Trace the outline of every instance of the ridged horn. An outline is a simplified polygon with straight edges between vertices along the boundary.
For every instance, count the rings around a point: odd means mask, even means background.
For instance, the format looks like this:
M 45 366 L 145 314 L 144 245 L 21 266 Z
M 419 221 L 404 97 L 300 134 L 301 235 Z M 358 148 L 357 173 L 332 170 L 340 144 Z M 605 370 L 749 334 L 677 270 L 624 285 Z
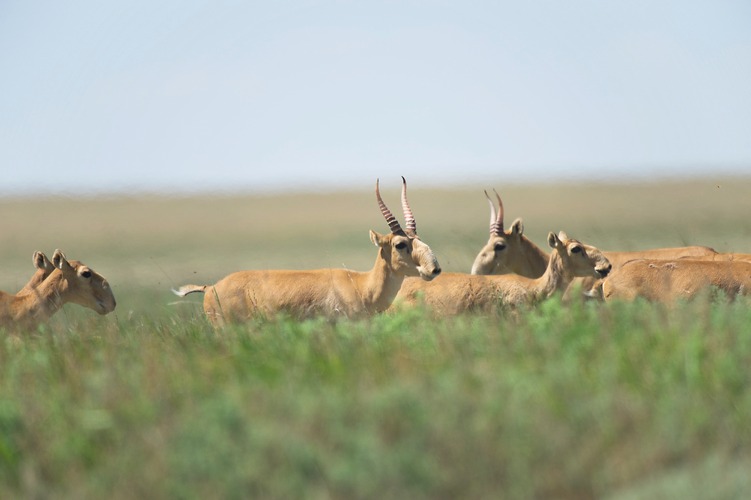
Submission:
M 377 179 L 376 186 L 376 197 L 381 211 L 393 234 L 394 233 L 403 232 L 403 231 L 399 223 L 392 213 L 387 207 L 383 201 L 379 189 L 379 179 Z
M 412 234 L 416 234 L 416 222 L 408 202 L 407 198 L 406 183 L 406 179 L 402 176 L 403 183 L 401 197 L 402 206 L 407 232 Z
M 499 210 L 497 214 L 493 202 L 486 191 L 484 191 L 486 197 L 489 203 L 491 211 L 490 218 L 490 235 L 502 235 L 504 226 L 503 220 L 504 216 L 504 210 L 502 201 L 500 195 L 494 190 L 499 206 Z

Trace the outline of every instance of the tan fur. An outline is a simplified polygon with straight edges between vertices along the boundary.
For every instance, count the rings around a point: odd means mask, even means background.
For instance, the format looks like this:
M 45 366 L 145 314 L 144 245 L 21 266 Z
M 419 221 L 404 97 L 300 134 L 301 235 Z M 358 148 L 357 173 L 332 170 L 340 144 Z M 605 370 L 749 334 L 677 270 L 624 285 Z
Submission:
M 34 329 L 38 325 L 46 321 L 66 303 L 74 303 L 91 309 L 101 314 L 106 314 L 114 310 L 116 305 L 114 296 L 105 278 L 78 261 L 68 261 L 60 250 L 56 250 L 52 261 L 55 268 L 46 278 L 35 286 L 15 294 L 0 292 L 0 327 L 11 329 Z
M 513 273 L 531 278 L 541 277 L 547 267 L 549 255 L 523 234 L 523 223 L 521 219 L 516 219 L 512 224 L 509 230 L 503 230 L 501 234 L 491 234 L 488 241 L 478 254 L 471 269 L 471 275 L 489 275 Z
M 687 246 L 685 247 L 661 248 L 636 251 L 626 251 L 622 252 L 614 251 L 606 251 L 605 254 L 614 266 L 620 267 L 627 262 L 637 259 L 664 260 L 671 260 L 681 258 L 691 258 L 699 256 L 714 256 L 719 254 L 714 249 L 704 246 Z
M 386 310 L 395 298 L 406 276 L 418 276 L 427 281 L 439 275 L 441 269 L 432 251 L 415 233 L 416 224 L 406 201 L 406 182 L 403 178 L 402 203 L 408 230 L 404 232 L 381 200 L 376 186 L 376 195 L 382 212 L 392 230 L 391 234 L 382 235 L 370 230 L 370 239 L 379 249 L 374 266 L 369 272 L 360 272 L 344 269 L 327 269 L 302 271 L 284 270 L 257 270 L 234 272 L 212 285 L 185 285 L 174 292 L 181 297 L 195 292 L 204 292 L 204 310 L 211 322 L 217 326 L 230 322 L 241 322 L 257 316 L 271 316 L 282 312 L 300 320 L 316 316 L 358 318 Z
M 614 270 L 618 269 L 627 262 L 639 259 L 672 260 L 686 258 L 693 258 L 703 256 L 710 257 L 718 254 L 714 249 L 703 246 L 688 246 L 686 247 L 678 247 L 660 248 L 637 251 L 604 251 L 605 256 L 610 260 Z M 590 277 L 579 280 L 575 283 L 588 297 L 602 299 L 602 279 Z
M 548 261 L 547 253 L 523 235 L 523 224 L 521 219 L 516 219 L 510 229 L 501 234 L 491 234 L 487 244 L 479 252 L 472 266 L 471 274 L 488 275 L 513 273 L 532 278 L 540 277 L 545 271 Z M 688 246 L 686 247 L 660 248 L 637 251 L 603 251 L 604 256 L 611 262 L 613 269 L 617 269 L 626 262 L 637 259 L 677 259 L 686 257 L 709 256 L 719 255 L 714 249 L 703 246 Z M 572 282 L 572 289 L 582 291 L 585 296 L 592 298 L 602 298 L 602 282 L 600 278 L 592 277 L 578 278 Z M 494 209 L 491 201 L 491 222 L 493 218 Z M 569 299 L 572 293 L 569 289 L 566 295 Z M 499 220 L 502 224 L 502 215 Z
M 427 283 L 407 278 L 395 302 L 410 305 L 423 302 L 436 314 L 455 314 L 473 310 L 490 312 L 500 307 L 516 307 L 522 305 L 535 303 L 565 289 L 575 277 L 590 276 L 606 276 L 612 266 L 598 249 L 569 238 L 563 231 L 557 236 L 553 233 L 549 233 L 548 242 L 553 250 L 549 257 L 545 272 L 538 278 L 531 278 L 515 274 L 485 276 L 457 273 L 446 273 L 433 282 Z
M 493 234 L 486 245 L 479 253 L 472 268 L 472 274 L 501 274 L 513 273 L 532 278 L 540 277 L 545 271 L 549 257 L 543 250 L 530 240 L 526 238 L 518 228 L 522 228 L 521 219 L 517 219 L 510 230 L 506 231 L 504 238 Z M 661 248 L 637 251 L 603 251 L 604 256 L 609 260 L 614 270 L 620 268 L 624 263 L 637 259 L 664 259 L 697 258 L 716 259 L 721 255 L 711 248 L 702 246 L 690 246 L 686 247 Z M 593 276 L 574 279 L 572 286 L 582 291 L 587 296 L 593 298 L 602 298 L 601 285 L 601 278 Z M 500 242 L 500 248 L 495 246 Z
M 509 230 L 498 229 L 500 234 L 491 234 L 488 241 L 478 254 L 473 264 L 471 273 L 484 275 L 513 273 L 532 278 L 540 277 L 544 273 L 548 263 L 549 256 L 545 251 L 523 235 L 523 224 L 521 219 L 516 219 Z M 662 248 L 647 250 L 622 252 L 612 251 L 603 251 L 615 270 L 625 262 L 636 259 L 674 259 L 685 257 L 711 255 L 717 255 L 716 251 L 710 248 L 702 246 L 690 246 L 686 247 Z M 583 289 L 588 291 L 598 279 L 592 276 L 584 280 Z M 491 221 L 494 211 L 491 201 Z M 503 223 L 501 214 L 498 222 Z
M 491 236 L 490 240 L 478 255 L 472 269 L 472 274 L 497 274 L 514 273 L 529 277 L 540 277 L 547 265 L 548 254 L 534 243 L 525 237 L 518 237 L 508 236 L 502 240 L 505 245 L 502 252 L 494 251 L 494 243 L 501 239 L 497 236 Z M 711 260 L 722 260 L 721 255 L 748 255 L 746 254 L 720 254 L 711 248 L 703 246 L 688 246 L 650 249 L 634 251 L 602 251 L 611 263 L 615 269 L 627 262 L 638 259 L 666 259 L 695 258 L 699 257 Z M 506 231 L 507 236 L 513 234 L 513 230 Z
M 715 253 L 713 254 L 700 256 L 684 257 L 691 260 L 712 261 L 738 261 L 751 262 L 751 254 L 745 253 Z
M 259 315 L 268 316 L 282 312 L 299 319 L 322 315 L 329 318 L 343 317 L 354 318 L 370 315 L 386 310 L 394 299 L 406 276 L 419 276 L 426 281 L 432 279 L 440 273 L 440 268 L 430 248 L 418 238 L 395 234 L 382 235 L 371 231 L 371 239 L 380 249 L 374 266 L 369 272 L 360 272 L 344 269 L 328 269 L 301 271 L 288 270 L 244 271 L 232 273 L 213 285 L 186 285 L 176 292 L 182 296 L 194 292 L 205 292 L 204 309 L 209 319 L 217 326 L 228 322 L 242 322 Z
M 727 297 L 732 299 L 738 295 L 748 295 L 751 291 L 751 262 L 739 261 L 707 261 L 686 259 L 668 260 L 646 260 L 632 260 L 624 264 L 603 282 L 603 295 L 606 300 L 633 300 L 639 297 L 652 301 L 670 303 L 680 300 L 690 300 L 700 293 L 720 289 Z

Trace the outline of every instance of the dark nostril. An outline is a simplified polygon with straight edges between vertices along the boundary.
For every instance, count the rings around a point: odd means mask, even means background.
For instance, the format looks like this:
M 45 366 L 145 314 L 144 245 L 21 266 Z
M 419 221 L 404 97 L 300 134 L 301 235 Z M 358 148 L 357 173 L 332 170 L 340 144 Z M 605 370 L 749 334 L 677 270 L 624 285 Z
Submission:
M 435 268 L 432 274 L 435 276 L 437 276 L 442 272 L 441 268 Z

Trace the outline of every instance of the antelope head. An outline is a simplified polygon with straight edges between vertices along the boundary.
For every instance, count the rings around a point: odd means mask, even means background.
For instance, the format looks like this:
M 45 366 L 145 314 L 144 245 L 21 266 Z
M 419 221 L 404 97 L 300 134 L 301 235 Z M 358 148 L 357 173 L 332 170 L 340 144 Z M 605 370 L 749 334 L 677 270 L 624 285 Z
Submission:
M 522 247 L 523 225 L 521 218 L 515 220 L 508 231 L 504 231 L 504 210 L 502 201 L 498 193 L 494 190 L 499 206 L 497 213 L 494 204 L 487 192 L 485 194 L 490 206 L 490 236 L 487 243 L 478 254 L 472 266 L 471 274 L 485 275 L 510 273 L 516 270 L 515 262 L 524 257 L 520 254 L 524 251 Z
M 418 276 L 427 281 L 431 280 L 441 273 L 441 269 L 432 251 L 428 245 L 421 241 L 416 232 L 416 223 L 408 203 L 406 191 L 406 180 L 402 177 L 403 182 L 401 198 L 406 227 L 406 230 L 402 229 L 399 223 L 383 201 L 380 194 L 378 179 L 376 185 L 376 197 L 382 213 L 391 230 L 390 234 L 383 235 L 371 230 L 370 235 L 371 240 L 380 250 L 380 254 L 393 272 L 406 276 Z
M 561 231 L 557 236 L 552 231 L 548 236 L 548 244 L 558 256 L 564 269 L 567 269 L 569 274 L 576 277 L 588 277 L 605 278 L 612 268 L 612 265 L 599 249 L 590 245 L 586 245 L 575 239 L 569 238 L 565 232 Z
M 65 298 L 65 302 L 71 302 L 91 309 L 103 315 L 115 310 L 116 302 L 113 293 L 106 279 L 79 261 L 68 261 L 59 249 L 53 253 L 52 264 L 62 273 L 59 295 Z

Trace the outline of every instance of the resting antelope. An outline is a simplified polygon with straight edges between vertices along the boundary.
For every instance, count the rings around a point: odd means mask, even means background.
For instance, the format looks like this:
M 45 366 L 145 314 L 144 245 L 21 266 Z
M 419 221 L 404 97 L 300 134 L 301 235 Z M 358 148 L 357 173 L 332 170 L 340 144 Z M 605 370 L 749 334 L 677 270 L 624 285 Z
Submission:
M 103 315 L 115 310 L 116 301 L 106 279 L 79 261 L 68 261 L 60 250 L 56 250 L 51 261 L 55 269 L 43 280 L 32 287 L 25 288 L 16 294 L 0 292 L 0 327 L 34 329 L 37 325 L 46 321 L 66 303 L 75 303 L 93 310 Z M 38 269 L 34 278 L 42 271 Z
M 461 273 L 445 273 L 438 281 L 427 283 L 412 279 L 406 279 L 396 299 L 396 303 L 402 302 L 408 305 L 423 302 L 434 312 L 440 314 L 455 314 L 473 310 L 488 312 L 504 307 L 515 307 L 527 304 L 532 304 L 549 297 L 555 292 L 565 290 L 575 277 L 595 276 L 599 278 L 606 277 L 612 266 L 598 249 L 570 238 L 562 231 L 557 236 L 551 232 L 548 237 L 548 243 L 552 249 L 545 272 L 538 278 L 531 278 L 515 274 L 481 276 Z
M 378 181 L 375 189 L 378 205 L 391 230 L 391 234 L 383 235 L 371 230 L 369 239 L 379 248 L 374 267 L 369 272 L 358 272 L 345 269 L 297 270 L 252 270 L 232 273 L 213 285 L 185 285 L 174 291 L 179 297 L 195 292 L 205 293 L 203 306 L 208 318 L 216 325 L 246 320 L 256 315 L 271 315 L 282 312 L 301 319 L 321 315 L 331 318 L 342 316 L 351 318 L 369 315 L 383 311 L 390 306 L 401 286 L 405 276 L 419 276 L 424 280 L 431 280 L 442 272 L 429 246 L 420 240 L 416 233 L 416 223 L 407 200 L 406 182 L 403 178 L 401 199 L 406 225 L 405 231 L 381 199 Z
M 751 293 L 751 262 L 741 261 L 711 261 L 684 259 L 665 260 L 640 259 L 628 262 L 615 271 L 603 283 L 603 295 L 606 300 L 633 300 L 639 297 L 649 300 L 668 303 L 683 299 L 690 300 L 703 291 L 722 290 L 730 299 Z
M 513 222 L 510 231 L 504 231 L 503 218 L 504 214 L 503 205 L 500 197 L 496 191 L 499 208 L 497 214 L 492 201 L 486 192 L 486 197 L 490 205 L 490 238 L 475 259 L 471 270 L 471 274 L 493 274 L 514 273 L 533 278 L 542 275 L 547 264 L 547 254 L 535 244 L 522 235 L 523 226 L 520 218 Z M 637 251 L 602 251 L 615 270 L 626 262 L 636 259 L 673 259 L 689 257 L 718 255 L 715 250 L 704 246 L 689 246 L 685 247 L 661 248 Z M 595 276 L 581 279 L 581 288 L 590 296 L 599 296 L 600 279 Z

